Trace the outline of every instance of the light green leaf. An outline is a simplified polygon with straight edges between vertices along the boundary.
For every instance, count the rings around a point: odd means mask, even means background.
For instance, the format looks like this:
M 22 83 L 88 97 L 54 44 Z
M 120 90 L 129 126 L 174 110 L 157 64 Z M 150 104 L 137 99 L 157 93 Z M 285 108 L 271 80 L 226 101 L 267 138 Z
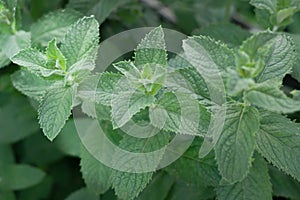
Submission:
M 13 85 L 15 88 L 24 94 L 38 101 L 40 101 L 46 92 L 47 91 L 52 87 L 62 85 L 62 82 L 60 83 L 56 81 L 48 80 L 42 78 L 26 70 L 21 69 L 13 74 L 12 75 L 11 77 Z
M 89 62 L 93 67 L 96 58 L 99 40 L 99 25 L 97 21 L 92 17 L 84 17 L 76 22 L 68 31 L 62 43 L 61 50 L 62 54 L 64 55 L 67 60 L 67 67 L 70 68 L 75 64 L 80 61 L 85 60 L 85 62 Z
M 14 190 L 18 190 L 27 188 L 35 185 L 42 181 L 45 175 L 45 173 L 39 169 L 28 165 L 19 164 L 21 165 L 9 165 L 1 166 L 0 169 L 0 178 L 1 176 L 0 188 L 5 189 Z
M 265 112 L 260 114 L 262 115 L 260 130 L 257 135 L 257 148 L 260 153 L 270 162 L 277 167 L 295 178 L 300 182 L 300 167 L 299 169 L 300 161 L 300 128 L 299 124 L 291 121 L 285 117 L 278 114 Z
M 18 65 L 25 67 L 31 72 L 45 77 L 51 76 L 53 74 L 64 75 L 63 71 L 59 70 L 51 69 L 46 68 L 47 64 L 47 61 L 46 56 L 41 53 L 37 50 L 29 48 L 21 51 L 17 54 L 11 58 L 12 62 L 13 62 Z
M 65 200 L 99 200 L 99 196 L 97 195 L 96 195 L 90 191 L 86 188 L 82 188 L 78 190 L 69 195 Z
M 48 60 L 48 67 L 50 67 L 50 66 L 54 68 L 61 69 L 64 71 L 66 71 L 66 62 L 67 62 L 65 57 L 64 56 L 58 48 L 56 44 L 56 39 L 52 39 L 48 44 L 48 46 L 46 50 L 46 56 Z
M 60 88 L 52 90 L 46 93 L 40 105 L 38 110 L 39 116 L 39 122 L 44 133 L 47 137 L 48 139 L 52 141 L 59 133 L 65 124 L 67 120 L 71 114 L 72 104 L 72 90 L 71 86 L 66 88 Z
M 80 148 L 82 144 L 78 134 L 77 131 L 74 121 L 74 120 L 71 119 L 67 121 L 66 124 L 54 142 L 55 145 L 63 152 L 68 155 L 79 157 L 80 155 Z M 81 119 L 76 119 L 76 121 L 79 120 Z
M 119 147 L 127 150 L 125 151 L 140 153 L 154 152 L 156 150 L 161 149 L 163 150 L 152 156 L 146 156 L 142 159 L 133 155 L 130 156 L 125 153 L 120 153 L 113 156 L 113 162 L 114 166 L 120 166 L 130 172 L 125 172 L 114 170 L 112 174 L 112 179 L 113 187 L 118 197 L 124 199 L 134 199 L 146 186 L 150 181 L 154 172 L 138 173 L 134 167 L 153 166 L 157 167 L 165 151 L 164 150 L 166 144 L 168 144 L 169 139 L 169 135 L 163 132 L 159 132 L 158 134 L 152 137 L 144 139 L 134 137 L 126 135 L 124 137 L 121 141 Z
M 263 62 L 263 68 L 256 78 L 256 82 L 263 82 L 272 79 L 276 79 L 280 82 L 286 74 L 290 72 L 296 60 L 296 55 L 294 51 L 294 45 L 291 38 L 286 35 L 281 33 L 277 34 L 267 31 L 265 32 L 261 32 L 254 35 L 244 42 L 240 49 L 240 50 L 248 55 L 252 62 Z
M 217 199 L 222 200 L 259 200 L 257 199 L 272 200 L 272 190 L 266 162 L 260 157 L 256 157 L 254 162 L 247 177 L 240 182 L 231 185 L 227 184 L 220 185 L 217 189 Z
M 167 172 L 185 182 L 190 185 L 196 186 L 202 188 L 208 186 L 217 186 L 221 178 L 218 171 L 216 162 L 215 157 L 213 153 L 208 154 L 205 158 L 199 158 L 198 153 L 199 155 L 199 149 L 202 143 L 196 142 L 194 140 L 194 144 L 176 161 L 166 168 Z
M 111 105 L 112 109 L 111 108 L 113 124 L 114 128 L 118 128 L 123 126 L 124 125 L 136 114 L 141 110 L 152 105 L 155 101 L 155 97 L 143 93 L 139 91 L 129 90 L 128 91 L 120 92 L 112 95 Z
M 167 131 L 170 131 L 182 134 L 195 135 L 204 135 L 205 133 L 207 122 L 209 123 L 210 119 L 210 113 L 198 103 L 199 102 L 187 94 L 177 92 L 175 93 L 169 92 L 165 92 L 161 97 L 155 104 L 155 106 L 150 107 L 150 120 L 153 125 L 158 128 L 162 128 Z
M 70 0 L 68 5 L 66 6 L 69 8 L 75 9 L 85 14 L 86 15 L 94 15 L 100 25 L 110 14 L 110 13 L 118 7 L 128 2 L 130 0 Z
M 252 104 L 270 111 L 281 113 L 291 113 L 300 110 L 300 102 L 286 96 L 283 91 L 280 90 L 278 84 L 273 82 L 274 81 L 269 81 L 253 86 L 249 92 L 247 92 L 244 98 L 249 102 Z
M 251 4 L 256 7 L 260 9 L 265 9 L 269 11 L 271 13 L 275 13 L 277 8 L 277 0 L 251 0 L 250 3 Z
M 31 35 L 30 33 L 22 31 L 20 31 L 15 34 L 16 35 L 11 35 L 11 36 L 7 38 L 7 40 L 3 45 L 2 49 L 7 57 L 10 58 L 11 58 L 22 50 L 30 47 Z
M 32 42 L 34 44 L 40 44 L 43 46 L 47 46 L 48 42 L 54 38 L 56 38 L 56 39 L 59 44 L 63 39 L 67 31 L 73 23 L 75 23 L 82 15 L 78 12 L 75 11 L 71 9 L 67 9 L 65 10 L 58 10 L 45 15 L 35 23 L 31 26 Z
M 138 46 L 135 52 L 135 59 L 134 63 L 137 68 L 143 68 L 141 67 L 145 64 L 153 63 L 155 64 L 166 65 L 167 63 L 167 56 L 165 42 L 164 37 L 164 33 L 162 27 L 158 27 L 154 29 L 143 38 L 141 42 Z
M 226 111 L 226 118 L 224 127 L 219 139 L 215 147 L 217 161 L 220 172 L 222 176 L 226 181 L 230 183 L 234 183 L 243 179 L 248 174 L 250 166 L 251 166 L 252 156 L 255 149 L 256 134 L 259 128 L 259 117 L 258 112 L 255 108 L 251 107 L 242 106 L 236 105 L 229 105 Z
M 111 168 L 106 166 L 98 160 L 91 155 L 83 146 L 81 149 L 81 156 L 80 154 L 81 160 L 80 164 L 83 177 L 83 178 L 89 190 L 93 191 L 96 194 L 102 194 L 104 193 L 110 188 L 111 184 L 111 176 L 112 170 Z

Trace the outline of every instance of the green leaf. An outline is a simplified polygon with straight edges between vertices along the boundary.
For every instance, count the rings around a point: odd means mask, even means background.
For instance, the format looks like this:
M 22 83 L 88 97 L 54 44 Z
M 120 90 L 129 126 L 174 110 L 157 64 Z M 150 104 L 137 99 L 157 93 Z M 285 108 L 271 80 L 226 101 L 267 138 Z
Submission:
M 300 128 L 299 124 L 291 121 L 285 117 L 278 114 L 265 112 L 260 114 L 262 115 L 260 129 L 257 135 L 257 148 L 260 153 L 270 162 L 277 167 L 295 178 L 300 182 L 300 168 L 298 167 L 300 164 L 300 138 L 299 131 L 300 133 Z
M 16 200 L 16 199 L 15 195 L 13 191 L 0 191 L 0 199 L 11 200 Z
M 219 40 L 224 43 L 228 45 L 230 47 L 237 47 L 241 45 L 244 40 L 246 40 L 246 38 L 250 37 L 250 33 L 249 32 L 234 24 L 230 23 L 222 23 L 220 24 L 211 24 L 200 29 L 199 34 L 204 35 L 211 37 L 217 41 Z
M 152 180 L 146 188 L 141 193 L 138 197 L 137 199 L 140 200 L 153 200 L 151 199 L 160 200 L 165 200 L 168 195 L 169 190 L 171 190 L 171 188 L 174 182 L 174 178 L 171 176 L 170 176 L 164 172 L 157 172 L 159 173 L 155 174 Z
M 269 11 L 271 13 L 275 13 L 277 8 L 277 0 L 250 0 L 250 4 L 251 4 L 256 7 L 260 9 L 264 9 Z
M 5 43 L 7 40 L 9 36 L 8 35 L 4 35 L 0 34 L 0 68 L 4 67 L 10 63 L 10 61 L 8 57 L 6 56 L 4 48 L 3 50 L 2 47 Z
M 190 185 L 197 186 L 198 188 L 202 188 L 208 186 L 217 186 L 220 180 L 220 176 L 217 167 L 214 154 L 212 153 L 208 154 L 205 158 L 199 158 L 198 153 L 199 155 L 199 149 L 202 143 L 197 144 L 194 140 L 194 144 L 177 160 L 166 168 L 167 172 L 185 182 Z
M 259 116 L 258 112 L 255 108 L 251 107 L 235 105 L 229 105 L 226 111 L 226 118 L 223 130 L 217 143 L 215 147 L 217 161 L 220 172 L 222 176 L 227 182 L 232 183 L 242 180 L 248 174 L 250 166 L 251 166 L 252 156 L 255 149 L 256 134 L 259 128 Z
M 203 125 L 207 123 L 200 124 L 203 122 L 199 120 L 201 119 L 202 116 L 207 116 L 205 112 L 206 110 L 201 109 L 201 105 L 194 99 L 188 95 L 182 93 L 178 93 L 166 92 L 161 96 L 155 104 L 155 106 L 150 107 L 150 121 L 155 127 L 162 128 L 167 131 L 170 131 L 182 134 L 195 135 L 201 135 L 206 134 L 201 131 L 207 129 Z M 208 121 L 211 119 L 206 119 L 206 117 L 202 118 L 203 119 Z
M 0 139 L 0 143 L 13 143 L 18 141 L 38 131 L 39 129 L 38 123 L 36 121 L 36 113 L 32 106 L 29 103 L 25 97 L 21 96 L 10 96 L 6 104 L 0 105 L 0 124 L 1 130 Z
M 6 56 L 11 59 L 11 58 L 22 50 L 30 47 L 31 38 L 31 34 L 27 32 L 22 31 L 20 31 L 15 34 L 8 37 L 6 42 L 3 45 L 2 49 L 5 53 Z
M 56 38 L 57 42 L 60 43 L 63 39 L 67 31 L 73 23 L 75 23 L 82 15 L 78 12 L 75 11 L 71 9 L 68 9 L 64 10 L 58 10 L 45 15 L 41 18 L 35 23 L 31 26 L 32 42 L 34 44 L 40 44 L 43 46 L 47 46 L 48 42 L 54 38 Z
M 65 200 L 85 200 L 83 199 L 88 200 L 99 200 L 99 196 L 97 195 L 96 195 L 90 191 L 86 188 L 82 188 L 78 190 L 69 195 Z
M 0 144 L 0 166 L 9 164 L 13 164 L 15 161 L 14 155 L 12 149 L 10 145 Z
M 277 87 L 279 87 L 277 83 L 272 81 L 268 81 L 263 83 L 253 86 L 249 92 L 247 92 L 244 98 L 249 102 L 252 104 L 270 111 L 282 113 L 291 113 L 300 110 L 300 102 L 286 96 L 283 91 L 282 91 Z
M 255 200 L 259 199 L 270 200 L 272 199 L 272 187 L 269 178 L 267 165 L 265 161 L 261 157 L 257 157 L 254 162 L 247 177 L 240 182 L 233 184 L 226 184 L 220 185 L 217 189 L 217 199 L 222 200 Z
M 12 62 L 13 62 L 18 65 L 25 67 L 31 72 L 41 76 L 48 77 L 54 74 L 63 75 L 64 75 L 63 71 L 59 70 L 51 69 L 46 68 L 47 64 L 47 60 L 45 55 L 41 53 L 37 50 L 29 48 L 21 51 L 17 54 L 11 58 Z
M 90 64 L 87 66 L 80 66 L 85 67 L 91 70 L 94 68 L 95 59 L 96 59 L 99 40 L 99 25 L 97 21 L 92 17 L 84 17 L 76 22 L 68 31 L 62 43 L 61 47 L 61 51 L 67 60 L 67 65 L 68 69 L 74 68 L 74 66 L 79 67 L 75 65 L 78 62 L 84 61 Z
M 129 90 L 121 92 L 112 95 L 111 106 L 112 119 L 114 128 L 118 128 L 123 126 L 124 125 L 136 114 L 141 110 L 147 107 L 148 107 L 154 103 L 155 99 L 153 96 L 145 94 L 139 91 Z
M 47 137 L 48 139 L 52 141 L 59 133 L 65 124 L 67 120 L 71 114 L 72 104 L 72 90 L 71 86 L 66 88 L 60 88 L 47 92 L 42 100 L 38 110 L 39 114 L 39 122 L 44 133 Z
M 134 63 L 137 68 L 141 68 L 144 64 L 154 63 L 155 64 L 166 65 L 167 63 L 167 56 L 165 42 L 164 37 L 164 33 L 162 27 L 158 27 L 154 29 L 144 37 L 138 46 L 135 52 L 135 59 Z
M 46 92 L 47 91 L 52 87 L 58 86 L 63 84 L 62 82 L 60 83 L 56 81 L 48 80 L 42 78 L 26 70 L 22 69 L 18 71 L 11 75 L 12 82 L 14 87 L 21 92 L 26 95 L 38 101 L 40 101 Z
M 35 185 L 42 181 L 45 175 L 45 173 L 39 169 L 28 165 L 19 164 L 21 165 L 11 165 L 1 166 L 0 171 L 1 182 L 0 183 L 0 188 L 5 189 L 14 190 L 18 190 L 27 188 Z
M 52 39 L 48 44 L 48 46 L 46 50 L 46 56 L 48 60 L 48 68 L 50 64 L 51 68 L 52 66 L 58 69 L 63 69 L 61 70 L 66 71 L 66 62 L 67 62 L 65 57 L 64 56 L 58 48 L 56 44 L 56 39 Z
M 146 170 L 142 166 L 153 166 L 157 167 L 165 151 L 165 145 L 168 144 L 169 139 L 169 135 L 163 132 L 159 132 L 158 134 L 152 137 L 144 139 L 134 137 L 125 135 L 118 146 L 134 154 L 129 155 L 125 152 L 113 156 L 113 162 L 114 166 L 120 166 L 130 172 L 126 172 L 114 170 L 112 174 L 112 183 L 116 193 L 119 198 L 126 199 L 134 199 L 146 186 L 150 181 L 154 172 L 139 173 L 135 170 Z M 136 157 L 134 153 L 142 153 L 153 152 L 159 149 L 163 150 L 152 156 Z M 143 169 L 138 169 L 140 166 Z M 137 169 L 133 168 L 137 166 Z
M 80 161 L 81 170 L 83 177 L 84 180 L 89 190 L 93 191 L 96 194 L 102 194 L 104 193 L 110 188 L 111 184 L 111 176 L 112 170 L 111 168 L 106 166 L 98 160 L 91 155 L 84 147 L 82 147 L 81 152 L 81 163 Z
M 69 8 L 75 9 L 85 14 L 86 15 L 94 15 L 100 25 L 110 14 L 110 13 L 118 7 L 128 2 L 130 0 L 70 0 L 68 5 L 66 6 Z
M 77 131 L 74 121 L 74 120 L 71 119 L 67 121 L 66 124 L 54 142 L 55 145 L 63 152 L 68 155 L 79 157 L 80 155 L 80 148 L 82 144 L 78 134 Z M 77 119 L 75 120 L 79 120 L 81 119 Z
M 279 197 L 283 197 L 291 199 L 298 199 L 300 196 L 300 183 L 291 177 L 283 173 L 283 172 L 272 166 L 269 166 L 269 174 L 270 174 L 273 191 L 273 195 Z
M 256 63 L 259 62 L 263 62 L 263 68 L 256 78 L 256 82 L 263 82 L 272 79 L 276 79 L 280 82 L 286 74 L 290 72 L 296 60 L 296 55 L 294 51 L 294 45 L 291 38 L 284 34 L 277 34 L 267 31 L 261 32 L 254 35 L 244 42 L 240 49 L 240 50 L 248 55 L 252 62 Z

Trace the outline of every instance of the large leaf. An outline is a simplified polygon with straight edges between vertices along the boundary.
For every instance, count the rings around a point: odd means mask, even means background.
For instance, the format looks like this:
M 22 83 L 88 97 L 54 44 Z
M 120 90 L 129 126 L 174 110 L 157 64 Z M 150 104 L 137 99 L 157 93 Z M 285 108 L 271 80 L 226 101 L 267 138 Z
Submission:
M 81 163 L 80 161 L 82 175 L 85 182 L 89 190 L 90 190 L 97 194 L 101 194 L 105 192 L 110 188 L 111 184 L 111 176 L 112 170 L 111 168 L 106 166 L 98 160 L 91 155 L 83 146 L 81 152 L 80 158 L 81 156 Z
M 72 88 L 70 87 L 66 87 L 68 88 L 60 88 L 52 90 L 46 93 L 39 107 L 39 122 L 44 133 L 47 137 L 48 139 L 52 141 L 59 133 L 63 127 L 67 120 L 71 114 L 72 105 L 73 101 L 72 92 Z
M 224 127 L 219 139 L 215 147 L 216 157 L 220 172 L 223 178 L 228 182 L 233 183 L 237 181 L 241 181 L 247 174 L 251 165 L 252 157 L 253 153 L 255 149 L 256 133 L 259 127 L 259 118 L 258 111 L 254 108 L 250 107 L 246 107 L 236 105 L 232 106 L 229 106 L 226 112 L 226 119 Z
M 230 185 L 226 184 L 220 185 L 217 189 L 217 199 L 222 200 L 259 200 L 257 199 L 272 200 L 272 190 L 266 162 L 260 157 L 257 157 L 254 162 L 247 177 L 240 182 Z
M 90 63 L 92 69 L 93 69 L 95 60 L 96 58 L 99 40 L 99 25 L 97 21 L 92 17 L 84 17 L 76 22 L 68 31 L 62 43 L 61 50 L 62 54 L 64 55 L 67 60 L 67 67 L 69 68 L 73 65 L 78 62 L 82 62 L 82 61 Z
M 300 167 L 299 169 L 300 161 L 300 128 L 299 124 L 291 121 L 285 117 L 278 114 L 264 112 L 266 113 L 261 113 L 262 116 L 260 129 L 257 135 L 257 148 L 260 153 L 270 162 L 280 169 L 289 174 L 295 178 L 300 182 Z
M 94 15 L 100 24 L 109 16 L 109 14 L 119 6 L 129 1 L 130 0 L 70 0 L 68 5 L 66 6 L 69 8 L 75 9 L 85 14 L 86 15 Z
M 45 174 L 44 172 L 37 168 L 26 165 L 16 165 L 12 164 L 12 165 L 1 166 L 0 169 L 0 173 L 1 179 L 0 188 L 3 189 L 17 190 L 24 189 L 37 184 L 44 178 Z
M 30 47 L 31 36 L 30 33 L 22 31 L 20 31 L 15 34 L 8 37 L 6 42 L 4 43 L 2 48 L 5 54 L 8 58 L 12 58 L 15 55 L 20 51 L 29 47 Z
M 44 16 L 31 26 L 32 42 L 34 44 L 40 44 L 43 46 L 47 46 L 48 42 L 54 38 L 56 38 L 57 42 L 61 42 L 63 39 L 67 31 L 73 23 L 75 23 L 81 16 L 81 14 L 77 12 L 70 9 L 66 9 L 68 10 L 58 10 L 50 13 Z
M 146 186 L 150 181 L 152 177 L 153 173 L 152 171 L 148 172 L 140 173 L 139 170 L 147 170 L 144 168 L 150 166 L 157 167 L 164 153 L 164 146 L 168 143 L 169 139 L 169 135 L 165 133 L 161 132 L 156 135 L 152 137 L 144 139 L 132 137 L 127 135 L 126 134 L 120 143 L 120 147 L 127 151 L 113 156 L 113 162 L 115 167 L 123 167 L 124 171 L 120 171 L 114 170 L 112 174 L 112 179 L 113 187 L 115 191 L 119 198 L 128 199 L 134 199 Z M 154 152 L 159 149 L 163 150 L 151 156 L 138 157 L 135 153 L 149 153 Z M 132 154 L 128 156 L 128 152 Z M 125 170 L 128 172 L 124 172 Z

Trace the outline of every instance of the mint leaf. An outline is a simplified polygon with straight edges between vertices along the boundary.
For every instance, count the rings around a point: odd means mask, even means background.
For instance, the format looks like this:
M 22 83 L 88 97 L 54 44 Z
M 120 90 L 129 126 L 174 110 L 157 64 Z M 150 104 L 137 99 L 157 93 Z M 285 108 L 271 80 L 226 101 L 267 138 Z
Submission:
M 67 6 L 69 8 L 71 8 L 79 11 L 85 14 L 86 15 L 94 15 L 100 24 L 109 16 L 111 12 L 119 6 L 120 6 L 128 2 L 130 0 L 70 0 Z
M 154 103 L 155 99 L 154 97 L 150 95 L 145 95 L 143 92 L 130 90 L 128 91 L 121 92 L 112 95 L 111 106 L 112 119 L 114 128 L 118 128 L 123 126 L 124 125 L 136 114 L 141 110 L 149 106 Z
M 5 49 L 5 53 L 7 57 L 11 59 L 13 56 L 22 50 L 30 47 L 31 39 L 31 34 L 27 32 L 22 31 L 18 31 L 15 35 L 12 35 L 8 37 L 6 42 L 3 45 L 2 49 Z
M 256 63 L 261 62 L 263 67 L 260 73 L 255 78 L 257 82 L 262 82 L 266 81 L 270 79 L 276 79 L 280 82 L 286 74 L 290 72 L 296 60 L 296 56 L 294 52 L 294 45 L 290 37 L 284 34 L 277 34 L 267 31 L 265 32 L 261 32 L 254 35 L 244 42 L 240 49 L 240 50 L 248 55 L 252 63 Z
M 48 44 L 48 46 L 46 50 L 46 56 L 48 60 L 47 66 L 48 65 L 49 67 L 49 65 L 54 67 L 58 69 L 63 69 L 61 70 L 66 71 L 66 62 L 67 62 L 65 57 L 64 56 L 58 48 L 56 44 L 56 39 L 52 39 Z
M 300 137 L 299 132 L 300 128 L 299 124 L 291 121 L 285 117 L 278 114 L 265 112 L 261 114 L 261 125 L 259 131 L 257 135 L 257 149 L 266 159 L 277 167 L 295 178 L 299 181 L 300 179 L 299 162 L 300 164 Z
M 48 42 L 54 38 L 56 38 L 57 42 L 60 43 L 63 39 L 67 31 L 73 23 L 75 23 L 82 15 L 78 12 L 75 11 L 71 9 L 68 9 L 64 10 L 58 10 L 45 15 L 41 18 L 35 23 L 31 26 L 32 42 L 35 45 L 40 44 L 43 46 L 47 46 Z
M 48 91 L 43 98 L 40 105 L 38 110 L 39 116 L 39 122 L 44 133 L 47 138 L 52 141 L 59 133 L 63 127 L 67 120 L 71 114 L 72 104 L 72 90 L 71 86 L 66 88 L 60 88 L 53 90 Z
M 271 13 L 275 13 L 276 11 L 277 5 L 276 7 L 277 3 L 277 0 L 251 0 L 250 3 L 251 4 L 260 9 L 265 9 L 269 11 Z
M 44 95 L 46 91 L 47 91 L 51 88 L 55 87 L 56 84 L 58 86 L 64 84 L 50 80 L 47 80 L 40 77 L 26 70 L 21 69 L 13 74 L 12 75 L 11 77 L 13 85 L 15 88 L 27 96 L 28 96 L 38 101 L 40 101 Z
M 84 200 L 82 199 L 91 200 L 99 200 L 99 196 L 97 195 L 96 195 L 90 191 L 86 188 L 82 188 L 78 190 L 69 195 L 65 200 Z
M 113 187 L 116 193 L 119 198 L 128 199 L 134 199 L 146 186 L 150 181 L 154 172 L 138 173 L 139 167 L 145 170 L 143 167 L 148 166 L 146 167 L 154 166 L 153 170 L 157 167 L 164 153 L 165 146 L 169 140 L 169 134 L 161 132 L 156 135 L 152 137 L 144 139 L 132 137 L 127 135 L 124 136 L 120 143 L 119 147 L 123 148 L 132 153 L 129 155 L 125 153 L 120 153 L 113 156 L 113 162 L 115 166 L 120 166 L 130 172 L 125 172 L 114 170 L 112 174 L 112 179 Z M 136 156 L 135 152 L 136 153 L 141 153 L 154 152 L 156 149 L 161 151 L 154 154 L 156 155 L 150 156 Z M 136 169 L 132 166 L 137 166 L 138 168 Z
M 70 69 L 75 64 L 83 60 L 86 62 L 90 63 L 89 69 L 92 70 L 95 64 L 94 63 L 96 58 L 99 40 L 99 25 L 97 21 L 92 17 L 84 17 L 76 22 L 68 31 L 63 41 L 60 50 L 67 60 L 67 68 Z
M 29 48 L 21 51 L 17 54 L 11 58 L 12 62 L 13 62 L 18 65 L 25 67 L 31 72 L 41 76 L 48 77 L 54 74 L 63 75 L 64 75 L 63 71 L 59 70 L 60 69 L 54 70 L 56 69 L 50 69 L 46 68 L 47 64 L 47 60 L 46 56 L 41 53 L 37 50 Z
M 239 199 L 248 200 L 255 200 L 259 199 L 270 200 L 272 199 L 272 190 L 266 162 L 260 157 L 256 157 L 256 158 L 247 176 L 241 181 L 231 185 L 227 184 L 220 185 L 217 189 L 217 199 L 224 200 L 235 200 Z
M 199 158 L 198 153 L 199 155 L 199 150 L 200 146 L 195 140 L 193 145 L 176 161 L 166 168 L 167 172 L 174 176 L 175 176 L 187 183 L 187 184 L 196 186 L 200 188 L 208 186 L 217 186 L 221 178 L 218 171 L 216 163 L 214 154 L 212 153 L 203 158 Z
M 164 33 L 162 27 L 158 27 L 154 29 L 144 37 L 138 46 L 135 52 L 135 59 L 134 63 L 139 69 L 142 65 L 151 63 L 156 64 L 166 65 L 167 63 L 167 56 L 164 37 Z
M 217 163 L 221 174 L 224 180 L 230 183 L 234 183 L 241 180 L 248 174 L 250 166 L 251 166 L 252 156 L 255 149 L 256 133 L 259 128 L 259 114 L 256 108 L 236 105 L 229 105 L 226 111 L 226 118 L 223 130 L 217 143 L 215 147 Z
M 10 190 L 18 190 L 27 188 L 37 184 L 42 181 L 45 175 L 45 173 L 39 169 L 28 165 L 20 164 L 18 165 L 12 164 L 9 165 L 1 166 L 0 170 L 0 174 L 1 178 L 0 187 L 1 189 Z
M 0 68 L 4 67 L 10 63 L 10 61 L 8 57 L 6 56 L 5 51 L 2 47 L 5 43 L 9 36 L 8 35 L 0 34 Z
M 282 113 L 291 113 L 300 110 L 300 102 L 286 96 L 283 91 L 282 91 L 278 88 L 277 84 L 272 81 L 268 81 L 254 86 L 253 86 L 249 92 L 247 92 L 244 98 L 249 102 L 257 106 L 265 109 L 270 111 Z
M 80 164 L 83 177 L 83 178 L 89 190 L 90 190 L 97 194 L 101 194 L 107 191 L 111 185 L 111 176 L 112 170 L 111 168 L 106 166 L 98 160 L 91 155 L 83 146 L 81 149 L 81 156 L 80 154 L 81 160 Z

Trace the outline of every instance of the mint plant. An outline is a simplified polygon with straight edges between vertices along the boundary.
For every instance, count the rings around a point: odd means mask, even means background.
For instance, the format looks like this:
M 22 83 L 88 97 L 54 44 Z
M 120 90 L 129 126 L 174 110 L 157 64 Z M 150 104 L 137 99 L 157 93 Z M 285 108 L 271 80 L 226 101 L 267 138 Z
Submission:
M 286 1 L 280 0 L 267 1 L 251 0 L 249 4 L 232 1 L 200 2 L 188 1 L 199 10 L 208 7 L 207 11 L 211 16 L 217 9 L 218 13 L 211 20 L 230 19 L 242 25 L 246 24 L 249 30 L 243 29 L 231 23 L 212 24 L 204 14 L 188 17 L 192 22 L 183 26 L 182 30 L 192 35 L 180 41 L 181 45 L 180 54 L 169 50 L 170 43 L 168 30 L 164 29 L 166 22 L 157 22 L 158 18 L 153 12 L 154 7 L 148 8 L 149 2 L 123 1 L 88 1 L 84 0 L 56 1 L 64 8 L 49 12 L 28 26 L 31 17 L 26 12 L 26 2 L 11 0 L 0 0 L 0 69 L 0 115 L 1 120 L 0 125 L 4 131 L 0 135 L 0 199 L 145 199 L 271 199 L 276 196 L 294 199 L 300 198 L 300 136 L 299 113 L 300 109 L 299 86 L 291 89 L 286 86 L 286 80 L 292 75 L 297 81 L 299 45 L 296 34 L 286 32 L 300 8 L 300 2 L 293 0 Z M 123 22 L 116 16 L 121 16 L 126 9 L 133 11 L 137 5 L 144 6 L 146 15 L 156 26 L 140 40 L 131 57 L 126 55 L 119 58 L 106 69 L 96 70 L 99 64 L 97 58 L 102 52 L 100 38 L 110 36 L 122 29 L 121 24 L 128 29 L 137 25 L 149 25 L 147 19 L 141 19 L 132 12 Z M 174 1 L 171 7 L 178 19 L 177 25 L 181 26 L 186 16 L 197 11 L 184 9 L 187 3 Z M 71 186 L 60 194 L 55 188 L 61 184 L 67 184 Z M 243 7 L 254 7 L 257 21 Z M 160 17 L 170 21 L 170 16 L 159 9 Z M 190 32 L 198 24 L 202 26 L 210 24 Z M 97 135 L 97 127 L 101 128 L 102 136 Z M 120 11 L 116 8 L 121 5 L 128 5 Z M 238 7 L 240 15 L 231 12 Z M 175 28 L 173 17 L 169 26 Z M 162 4 L 169 5 L 170 1 L 162 0 Z M 100 155 L 105 155 L 107 159 L 102 160 Z M 48 138 L 41 137 L 41 132 Z

